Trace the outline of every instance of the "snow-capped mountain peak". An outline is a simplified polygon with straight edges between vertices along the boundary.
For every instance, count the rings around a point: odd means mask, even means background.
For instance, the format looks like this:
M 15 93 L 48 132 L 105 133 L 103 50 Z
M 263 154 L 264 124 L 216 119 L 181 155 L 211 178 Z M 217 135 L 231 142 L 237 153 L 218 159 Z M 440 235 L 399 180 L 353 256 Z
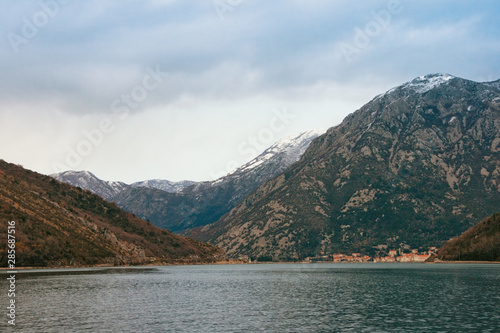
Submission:
M 196 183 L 197 182 L 191 181 L 184 181 L 174 182 L 166 180 L 156 179 L 142 181 L 131 184 L 132 187 L 144 187 L 158 189 L 166 192 L 173 193 L 177 193 L 181 191 L 185 188 Z
M 403 85 L 403 87 L 409 88 L 419 93 L 424 93 L 433 89 L 443 84 L 447 83 L 451 80 L 455 78 L 453 75 L 445 74 L 432 74 L 424 76 L 421 76 Z
M 313 130 L 302 133 L 298 135 L 292 135 L 282 138 L 269 148 L 265 151 L 283 151 L 287 149 L 301 144 L 305 141 L 311 140 L 325 133 L 326 133 L 326 129 L 316 129 L 318 130 Z
M 439 74 L 430 74 L 423 76 L 418 77 L 410 81 L 398 86 L 391 89 L 386 92 L 375 97 L 374 100 L 377 100 L 390 95 L 397 91 L 410 92 L 415 92 L 421 94 L 425 93 L 443 84 L 447 84 L 457 77 L 444 73 Z
M 327 131 L 323 129 L 318 129 L 301 133 L 297 135 L 293 135 L 282 138 L 257 157 L 249 162 L 245 164 L 235 171 L 234 174 L 238 174 L 242 172 L 247 172 L 258 167 L 277 155 L 281 153 L 288 155 L 288 159 L 297 161 L 302 155 L 313 140 Z
M 88 171 L 67 171 L 56 174 L 49 175 L 52 177 L 62 182 L 88 190 L 106 199 L 108 199 L 113 196 L 128 188 L 130 186 L 122 182 L 112 181 L 104 181 L 95 176 L 94 174 Z

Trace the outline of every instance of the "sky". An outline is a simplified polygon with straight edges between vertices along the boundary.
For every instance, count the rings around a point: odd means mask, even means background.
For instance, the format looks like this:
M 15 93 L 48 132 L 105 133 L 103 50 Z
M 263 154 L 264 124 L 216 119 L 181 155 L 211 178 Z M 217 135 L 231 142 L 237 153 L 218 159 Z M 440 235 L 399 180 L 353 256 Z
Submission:
M 198 181 L 215 179 L 246 163 L 280 138 L 306 131 L 334 126 L 380 93 L 422 75 L 444 73 L 480 82 L 500 80 L 500 3 L 496 1 L 424 1 L 372 0 L 357 1 L 295 0 L 256 1 L 250 0 L 147 0 L 139 1 L 57 0 L 23 1 L 6 0 L 0 4 L 0 159 L 46 174 L 68 170 L 87 170 L 106 180 L 130 182 L 156 178 L 177 181 L 186 179 Z

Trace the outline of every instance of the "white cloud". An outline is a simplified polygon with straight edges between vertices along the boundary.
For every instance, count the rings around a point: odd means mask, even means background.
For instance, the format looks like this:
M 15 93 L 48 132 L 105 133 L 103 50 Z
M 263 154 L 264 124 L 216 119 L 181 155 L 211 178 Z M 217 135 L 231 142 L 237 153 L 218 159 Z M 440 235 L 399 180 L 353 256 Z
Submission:
M 481 22 L 483 18 L 479 15 L 475 15 L 455 22 L 437 22 L 427 26 L 410 27 L 406 32 L 404 36 L 404 41 L 408 44 L 421 47 L 429 45 L 435 46 L 439 43 L 453 43 L 455 46 L 458 40 L 464 42 L 464 39 L 469 39 L 472 37 L 477 37 L 477 27 Z
M 372 19 L 372 12 L 387 8 L 388 1 L 367 1 L 354 4 L 350 1 L 280 1 L 266 2 L 244 1 L 220 20 L 211 3 L 168 0 L 106 2 L 90 0 L 68 4 L 16 55 L 4 37 L 0 47 L 0 139 L 9 143 L 1 146 L 0 157 L 50 174 L 53 160 L 64 159 L 65 147 L 78 144 L 83 129 L 92 129 L 99 120 L 112 114 L 111 103 L 141 83 L 148 67 L 158 66 L 169 75 L 132 113 L 126 121 L 116 123 L 116 129 L 80 166 L 105 178 L 131 181 L 148 178 L 193 179 L 208 179 L 211 173 L 221 171 L 230 160 L 246 162 L 237 149 L 238 144 L 264 127 L 274 108 L 285 107 L 297 114 L 297 118 L 280 136 L 339 123 L 343 117 L 385 90 L 419 76 L 434 72 L 446 72 L 471 79 L 500 78 L 499 8 L 485 1 L 471 3 L 450 1 L 404 2 L 402 13 L 392 16 L 391 23 L 348 64 L 339 51 L 339 43 L 352 41 L 357 27 L 363 28 Z M 40 8 L 38 3 L 0 3 L 0 31 L 21 32 L 24 16 L 28 17 Z

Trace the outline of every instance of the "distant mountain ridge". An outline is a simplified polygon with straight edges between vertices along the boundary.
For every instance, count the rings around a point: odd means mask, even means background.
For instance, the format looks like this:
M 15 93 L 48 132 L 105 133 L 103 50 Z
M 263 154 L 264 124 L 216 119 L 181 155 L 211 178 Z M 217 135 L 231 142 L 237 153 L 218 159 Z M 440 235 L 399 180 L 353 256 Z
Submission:
M 439 246 L 449 238 L 461 233 L 478 220 L 496 212 L 500 201 L 500 82 L 478 83 L 444 74 L 433 74 L 417 78 L 376 97 L 356 112 L 346 117 L 341 124 L 328 130 L 326 134 L 314 140 L 300 160 L 281 175 L 265 183 L 216 223 L 190 230 L 186 234 L 197 239 L 211 242 L 225 249 L 230 256 L 271 257 L 278 260 L 292 260 L 325 253 L 357 252 L 372 253 L 378 245 L 398 246 L 405 243 L 412 247 Z
M 50 177 L 26 170 L 19 166 L 0 160 L 0 219 L 5 222 L 0 225 L 0 261 L 7 263 L 7 221 L 15 221 L 16 259 L 16 267 L 25 267 L 111 265 L 213 262 L 224 258 L 222 251 L 216 247 L 179 236 L 158 228 L 124 211 L 117 206 L 88 191 L 58 181 Z
M 175 232 L 181 232 L 187 229 L 205 225 L 216 221 L 240 202 L 260 185 L 270 179 L 280 174 L 300 158 L 314 138 L 320 135 L 321 131 L 310 131 L 296 136 L 291 136 L 283 139 L 264 151 L 261 155 L 229 174 L 214 181 L 197 183 L 187 187 L 177 193 L 167 193 L 153 189 L 141 188 L 128 189 L 111 198 L 115 202 L 126 210 L 134 213 L 160 227 L 169 229 Z
M 49 175 L 58 180 L 80 188 L 88 190 L 106 199 L 110 199 L 123 191 L 131 188 L 142 187 L 161 190 L 166 192 L 173 193 L 179 192 L 186 187 L 197 183 L 193 181 L 188 181 L 172 182 L 172 181 L 156 179 L 136 182 L 129 185 L 123 182 L 115 181 L 108 181 L 100 179 L 92 173 L 88 171 L 67 171 Z
M 149 180 L 128 185 L 120 182 L 111 182 L 100 180 L 92 174 L 84 171 L 80 172 L 70 171 L 53 175 L 54 178 L 88 190 L 116 203 L 121 207 L 160 227 L 169 229 L 175 232 L 180 232 L 186 229 L 215 222 L 261 184 L 285 171 L 289 166 L 298 161 L 313 139 L 324 133 L 324 130 L 313 130 L 281 139 L 254 159 L 229 174 L 214 181 L 200 182 L 185 181 L 181 182 L 172 182 L 165 180 Z
M 122 191 L 130 187 L 131 186 L 122 182 L 112 181 L 106 181 L 102 180 L 97 177 L 92 173 L 87 171 L 67 171 L 56 174 L 49 175 L 62 182 L 87 190 L 104 198 L 104 199 L 108 199 L 116 195 Z
M 161 190 L 170 193 L 177 193 L 181 191 L 185 188 L 192 185 L 198 182 L 185 180 L 183 181 L 175 182 L 166 180 L 158 179 L 149 180 L 132 183 L 130 187 L 143 187 Z M 119 193 L 118 191 L 115 195 Z

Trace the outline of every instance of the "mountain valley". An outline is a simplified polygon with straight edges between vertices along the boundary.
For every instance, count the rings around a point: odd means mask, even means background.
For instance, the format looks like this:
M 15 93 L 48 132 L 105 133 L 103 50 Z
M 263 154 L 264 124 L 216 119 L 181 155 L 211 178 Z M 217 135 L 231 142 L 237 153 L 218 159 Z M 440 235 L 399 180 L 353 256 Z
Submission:
M 193 227 L 202 226 L 215 222 L 223 215 L 229 211 L 260 185 L 284 172 L 289 166 L 298 161 L 312 141 L 325 132 L 317 130 L 303 133 L 281 139 L 254 159 L 227 175 L 214 181 L 198 182 L 185 181 L 176 183 L 165 180 L 153 180 L 135 183 L 130 186 L 120 182 L 111 182 L 100 180 L 91 173 L 84 171 L 79 172 L 69 171 L 51 176 L 59 180 L 91 191 L 110 201 L 114 201 L 122 208 L 162 228 L 168 229 L 174 232 L 180 232 Z

